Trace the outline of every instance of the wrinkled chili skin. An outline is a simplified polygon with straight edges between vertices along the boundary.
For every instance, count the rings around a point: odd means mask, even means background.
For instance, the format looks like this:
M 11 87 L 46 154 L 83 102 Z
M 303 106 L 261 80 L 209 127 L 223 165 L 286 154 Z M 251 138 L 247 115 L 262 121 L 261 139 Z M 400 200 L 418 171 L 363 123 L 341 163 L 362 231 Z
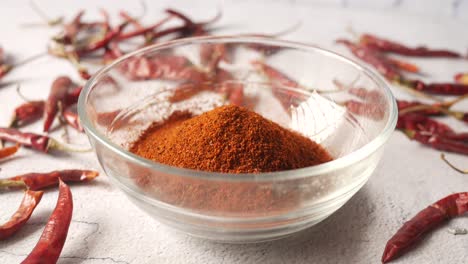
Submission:
M 25 183 L 29 190 L 40 190 L 49 187 L 58 185 L 60 179 L 66 182 L 80 182 L 93 180 L 94 178 L 98 176 L 98 172 L 94 171 L 86 170 L 59 170 L 45 173 L 29 173 L 12 177 L 6 180 L 13 181 L 21 181 Z
M 299 84 L 291 78 L 285 74 L 274 68 L 260 61 L 253 61 L 251 64 L 255 67 L 256 67 L 273 82 L 283 85 L 283 86 L 295 88 L 299 86 Z
M 32 101 L 22 104 L 15 108 L 11 124 L 10 126 L 13 127 L 19 127 L 27 125 L 32 123 L 40 119 L 43 115 L 45 105 L 45 101 Z
M 21 145 L 15 145 L 17 146 L 5 147 L 0 149 L 0 160 L 4 158 L 6 158 L 13 155 L 19 150 L 20 146 Z
M 59 76 L 53 83 L 48 98 L 45 104 L 44 115 L 44 124 L 43 131 L 48 132 L 59 110 L 59 104 L 66 108 L 67 96 L 68 98 L 69 89 L 73 87 L 73 82 L 69 77 L 65 76 Z
M 392 81 L 398 80 L 402 77 L 398 70 L 394 64 L 387 60 L 387 58 L 374 49 L 372 49 L 366 46 L 356 44 L 348 40 L 340 39 L 335 42 L 346 45 L 354 55 L 365 62 L 371 65 L 380 73 L 389 80 Z
M 416 90 L 432 94 L 445 95 L 463 95 L 468 94 L 468 86 L 467 84 L 455 83 L 426 83 L 422 81 L 418 80 L 412 80 L 408 82 L 407 83 Z
M 426 233 L 432 230 L 444 222 L 452 218 L 465 214 L 468 210 L 468 192 L 463 192 L 450 195 L 436 202 L 423 210 L 403 225 L 392 237 L 387 243 L 382 258 L 382 262 L 386 263 L 400 256 L 414 244 Z
M 0 139 L 3 140 L 21 144 L 21 145 L 35 149 L 45 153 L 47 153 L 50 138 L 49 137 L 33 133 L 24 133 L 18 130 L 11 128 L 4 128 L 0 127 Z
M 353 100 L 349 100 L 345 102 L 345 105 L 349 112 L 353 113 L 354 114 L 372 119 L 377 121 L 382 120 L 385 114 L 384 110 L 382 109 L 381 105 L 374 103 L 365 103 Z
M 66 240 L 72 217 L 73 207 L 72 195 L 69 187 L 64 182 L 60 180 L 59 185 L 59 194 L 56 206 L 49 219 L 38 242 L 30 254 L 23 260 L 22 264 L 36 264 L 40 263 L 49 264 L 53 264 L 57 262 Z
M 425 145 L 427 145 L 435 149 L 467 155 L 468 155 L 468 143 L 463 142 L 458 140 L 454 140 L 446 137 L 443 135 L 425 135 L 418 131 L 419 132 L 415 132 L 413 139 Z
M 454 134 L 455 132 L 454 130 L 445 124 L 428 117 L 428 116 L 419 113 L 413 112 L 399 116 L 396 127 L 399 129 L 406 129 L 418 131 L 423 131 L 427 134 Z
M 122 110 L 118 109 L 119 110 L 113 110 L 115 111 L 97 113 L 96 116 L 96 121 L 98 124 L 103 126 L 111 124 L 111 123 L 118 115 Z
M 415 112 L 399 115 L 396 128 L 404 131 L 410 139 L 415 140 L 425 145 L 435 149 L 452 152 L 468 155 L 468 133 L 457 133 L 451 128 L 445 124 L 430 118 L 426 115 Z
M 381 38 L 371 34 L 363 34 L 360 39 L 360 43 L 369 47 L 380 51 L 385 52 L 395 53 L 407 56 L 426 57 L 438 57 L 459 58 L 463 56 L 459 53 L 447 50 L 432 49 L 422 46 L 412 48 L 396 42 Z
M 38 191 L 26 190 L 22 201 L 18 209 L 10 219 L 9 221 L 4 224 L 0 226 L 0 240 L 6 239 L 10 237 L 24 226 L 29 219 L 37 205 L 38 205 L 42 197 L 43 193 L 42 191 Z

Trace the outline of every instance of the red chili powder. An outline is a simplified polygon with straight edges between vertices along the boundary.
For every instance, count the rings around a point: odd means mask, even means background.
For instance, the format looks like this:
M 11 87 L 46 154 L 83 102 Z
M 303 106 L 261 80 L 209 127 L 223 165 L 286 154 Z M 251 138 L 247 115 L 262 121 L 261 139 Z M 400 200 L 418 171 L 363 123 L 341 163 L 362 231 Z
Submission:
M 180 114 L 161 124 L 155 125 L 146 131 L 140 139 L 135 142 L 131 150 L 135 154 L 167 165 L 205 171 L 231 173 L 252 173 L 282 171 L 312 166 L 332 160 L 332 158 L 326 150 L 318 144 L 296 132 L 286 129 L 254 112 L 242 107 L 231 105 L 216 108 L 199 116 L 193 117 L 188 114 Z
M 328 152 L 318 144 L 297 133 L 282 127 L 243 107 L 231 105 L 216 108 L 201 115 L 193 117 L 190 113 L 177 113 L 161 124 L 154 124 L 134 143 L 130 150 L 137 155 L 168 165 L 205 171 L 231 173 L 257 173 L 289 170 L 315 165 L 332 160 Z M 296 208 L 302 199 L 297 181 L 234 182 L 173 175 L 141 169 L 135 170 L 131 174 L 136 184 L 148 194 L 164 202 L 188 209 L 226 215 L 269 215 Z

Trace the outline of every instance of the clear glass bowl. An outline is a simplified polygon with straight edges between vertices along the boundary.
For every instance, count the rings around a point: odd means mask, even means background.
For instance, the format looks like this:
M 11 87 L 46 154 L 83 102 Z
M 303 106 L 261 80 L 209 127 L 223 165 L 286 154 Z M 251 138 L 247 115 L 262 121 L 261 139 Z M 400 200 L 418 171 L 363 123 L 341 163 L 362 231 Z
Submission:
M 224 242 L 255 242 L 276 239 L 317 224 L 337 210 L 366 183 L 381 157 L 384 144 L 394 130 L 397 118 L 397 110 L 394 98 L 385 82 L 370 70 L 344 57 L 317 47 L 298 43 L 251 37 L 210 37 L 185 39 L 145 48 L 127 55 L 102 69 L 88 81 L 80 97 L 78 106 L 80 118 L 101 165 L 113 183 L 125 193 L 133 203 L 159 221 L 191 235 Z M 153 122 L 161 122 L 177 111 L 189 111 L 196 115 L 228 103 L 241 104 L 285 127 L 299 132 L 324 146 L 335 159 L 322 165 L 287 171 L 253 174 L 229 174 L 198 171 L 168 166 L 140 157 L 128 151 L 131 145 Z M 229 57 L 218 65 L 233 76 L 231 80 L 192 85 L 195 81 L 188 82 L 190 89 L 181 91 L 181 81 L 170 80 L 170 74 L 163 79 L 148 75 L 143 64 L 167 56 L 184 56 L 198 71 L 202 71 L 212 77 L 218 74 L 199 56 L 202 50 L 216 51 L 210 48 L 222 46 Z M 301 85 L 288 87 L 274 81 L 258 68 L 260 62 L 282 71 Z M 368 96 L 356 97 L 350 87 L 365 87 L 373 92 Z M 348 111 L 346 106 L 351 99 L 364 105 L 356 111 Z M 231 85 L 238 88 L 225 89 Z M 244 95 L 239 102 L 239 93 Z

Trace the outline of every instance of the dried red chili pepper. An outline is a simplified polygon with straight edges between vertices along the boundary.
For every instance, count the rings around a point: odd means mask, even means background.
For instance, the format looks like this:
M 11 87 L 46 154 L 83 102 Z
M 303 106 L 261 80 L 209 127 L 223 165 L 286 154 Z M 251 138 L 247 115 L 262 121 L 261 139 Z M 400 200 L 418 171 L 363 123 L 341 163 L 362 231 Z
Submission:
M 399 83 L 413 89 L 427 93 L 433 94 L 446 95 L 464 95 L 468 94 L 468 84 L 452 83 L 426 83 L 420 80 L 415 80 L 399 79 Z
M 407 56 L 428 57 L 439 57 L 458 58 L 463 57 L 460 53 L 452 51 L 440 49 L 430 49 L 426 47 L 422 46 L 411 48 L 399 43 L 378 37 L 374 35 L 368 34 L 363 34 L 360 38 L 360 43 L 367 46 L 378 50 L 383 52 L 387 52 L 399 54 Z
M 56 140 L 47 136 L 33 133 L 23 132 L 13 128 L 8 128 L 0 127 L 0 140 L 3 140 L 11 142 L 20 144 L 23 146 L 46 153 L 52 150 L 64 151 L 73 152 L 85 152 L 90 151 L 87 149 L 75 149 L 68 146 L 60 143 Z
M 19 127 L 27 125 L 32 123 L 38 120 L 42 117 L 44 112 L 45 102 L 41 100 L 42 101 L 30 101 L 23 104 L 15 108 L 13 116 L 10 123 L 10 127 Z
M 294 88 L 299 87 L 299 84 L 291 78 L 285 74 L 278 70 L 260 61 L 254 61 L 250 63 L 259 70 L 265 75 L 267 76 L 270 81 L 274 82 L 283 86 Z
M 152 79 L 183 81 L 190 81 L 196 83 L 201 83 L 207 79 L 206 73 L 200 70 L 187 59 L 186 57 L 177 55 L 170 55 L 162 54 L 151 57 L 142 57 L 134 58 L 122 65 L 120 70 L 129 78 L 133 80 Z
M 443 134 L 443 138 L 444 137 L 450 140 L 460 141 L 461 142 L 468 143 L 468 132 L 462 133 L 458 133 L 452 132 L 454 133 L 449 133 Z
M 352 42 L 344 39 L 340 39 L 335 42 L 346 45 L 350 51 L 357 57 L 367 63 L 371 65 L 380 73 L 389 80 L 393 81 L 401 79 L 401 75 L 395 65 L 390 61 L 382 54 L 376 50 L 363 45 L 359 45 Z
M 376 90 L 372 90 L 370 91 L 364 88 L 360 87 L 351 87 L 353 88 L 349 88 L 348 91 L 349 93 L 358 97 L 364 100 L 369 101 L 379 102 L 383 100 L 384 99 L 384 95 L 380 92 Z
M 401 102 L 397 100 L 397 103 L 399 107 L 400 116 L 405 115 L 408 113 L 416 113 L 429 116 L 433 116 L 446 115 L 451 116 L 463 122 L 468 123 L 468 112 L 453 111 L 448 109 L 449 107 L 445 105 L 441 104 L 428 105 L 418 102 L 409 102 L 405 101 Z M 401 104 L 401 109 L 400 107 Z
M 450 195 L 438 201 L 421 211 L 415 216 L 404 224 L 392 237 L 387 243 L 382 258 L 382 262 L 385 263 L 395 259 L 400 256 L 413 245 L 426 233 L 432 230 L 442 223 L 455 217 L 465 214 L 468 210 L 468 192 L 463 192 Z
M 243 85 L 235 80 L 231 73 L 221 68 L 218 68 L 208 75 L 210 76 L 205 83 L 184 83 L 174 88 L 174 93 L 168 100 L 173 103 L 188 99 L 198 93 L 204 91 L 215 91 L 222 94 L 232 104 L 240 106 L 244 105 L 244 92 Z
M 77 53 L 80 55 L 93 52 L 102 48 L 106 47 L 111 41 L 119 36 L 123 30 L 128 24 L 126 21 L 118 26 L 114 29 L 111 30 L 107 33 L 100 39 L 94 42 L 89 43 L 84 47 L 77 50 Z
M 468 85 L 468 73 L 459 73 L 454 76 L 454 78 L 455 82 L 459 84 L 461 84 Z
M 66 107 L 67 100 L 69 91 L 74 85 L 72 81 L 69 77 L 63 76 L 59 76 L 61 77 L 56 78 L 53 83 L 50 91 L 49 96 L 45 104 L 44 119 L 44 126 L 43 131 L 48 132 L 59 110 L 60 103 L 62 107 Z
M 411 130 L 405 129 L 404 132 L 410 139 L 415 140 L 423 144 L 439 150 L 452 152 L 461 154 L 468 155 L 468 142 L 463 142 L 465 141 L 455 138 L 451 138 L 450 135 L 438 134 L 427 134 L 422 131 Z
M 19 150 L 20 146 L 21 145 L 16 145 L 14 146 L 1 148 L 0 151 L 0 159 L 2 159 L 11 156 L 17 152 Z
M 252 61 L 251 64 L 264 75 L 266 76 L 273 85 L 272 90 L 273 95 L 278 99 L 285 109 L 287 109 L 292 105 L 296 104 L 293 99 L 294 97 L 294 91 L 282 88 L 286 87 L 291 88 L 297 88 L 301 86 L 290 77 L 275 68 L 260 61 Z
M 77 111 L 77 105 L 75 104 L 66 108 L 62 115 L 66 123 L 70 126 L 81 132 L 85 131 L 81 125 L 81 124 Z
M 42 197 L 43 193 L 42 191 L 37 191 L 27 190 L 24 192 L 24 196 L 20 205 L 17 211 L 13 215 L 8 222 L 0 226 L 0 241 L 10 237 L 15 233 L 28 221 L 34 210 L 39 203 Z
M 400 117 L 409 113 L 415 113 L 429 116 L 448 115 L 453 117 L 459 120 L 464 122 L 468 122 L 468 113 L 458 111 L 454 111 L 450 110 L 452 106 L 465 99 L 468 98 L 468 93 L 467 95 L 461 96 L 453 100 L 444 102 L 439 102 L 432 104 L 426 104 L 421 102 L 415 101 L 411 101 L 397 100 L 399 112 Z
M 405 71 L 413 73 L 419 73 L 420 71 L 419 67 L 416 65 L 402 60 L 391 58 L 387 58 L 387 60 L 398 68 Z
M 369 90 L 363 87 L 360 87 L 348 86 L 335 79 L 333 82 L 340 90 L 346 90 L 348 93 L 366 101 L 374 102 L 378 103 L 382 101 L 384 101 L 384 95 L 380 92 L 377 90 Z
M 69 226 L 72 218 L 73 204 L 71 190 L 63 181 L 59 180 L 59 194 L 57 204 L 48 221 L 38 242 L 30 254 L 23 260 L 22 264 L 27 264 L 48 263 L 52 264 L 57 262 L 67 237 Z
M 8 178 L 4 179 L 0 179 L 0 188 L 5 188 L 9 189 L 14 188 L 27 188 L 31 190 L 40 190 L 48 187 L 57 186 L 59 182 L 59 178 L 65 182 L 88 182 L 93 180 L 100 174 L 96 171 L 86 170 L 59 170 L 45 173 L 29 173 Z
M 396 127 L 399 129 L 404 129 L 420 131 L 424 131 L 424 133 L 429 135 L 436 134 L 444 135 L 451 134 L 455 134 L 454 130 L 445 124 L 430 118 L 425 115 L 417 113 L 407 113 L 399 116 Z
M 118 110 L 107 112 L 105 112 L 97 113 L 96 118 L 96 122 L 100 125 L 105 126 L 111 124 L 112 122 L 122 110 L 118 109 Z
M 173 55 L 163 55 L 159 56 L 155 56 L 149 59 L 153 68 L 150 74 L 151 78 L 155 79 L 178 80 L 190 80 L 196 82 L 201 82 L 204 78 L 204 73 L 198 70 L 187 58 L 183 56 Z M 201 76 L 198 79 L 197 75 Z
M 362 116 L 378 121 L 383 119 L 385 113 L 381 105 L 374 103 L 365 103 L 353 100 L 348 100 L 344 104 L 348 110 L 348 111 L 357 115 Z

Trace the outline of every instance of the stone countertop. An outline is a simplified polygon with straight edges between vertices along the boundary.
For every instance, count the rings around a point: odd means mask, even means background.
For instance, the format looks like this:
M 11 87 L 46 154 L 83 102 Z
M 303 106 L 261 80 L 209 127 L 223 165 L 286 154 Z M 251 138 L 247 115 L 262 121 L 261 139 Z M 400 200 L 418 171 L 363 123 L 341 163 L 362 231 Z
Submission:
M 88 264 L 121 263 L 379 263 L 385 243 L 403 222 L 431 203 L 453 192 L 468 191 L 468 178 L 452 170 L 440 161 L 438 152 L 409 141 L 402 133 L 395 132 L 389 141 L 382 160 L 368 183 L 344 206 L 325 221 L 294 236 L 273 242 L 247 245 L 232 245 L 209 242 L 178 233 L 158 223 L 131 204 L 118 189 L 112 186 L 104 174 L 92 185 L 73 185 L 74 213 L 68 236 L 59 263 L 84 263 Z M 285 39 L 312 43 L 349 55 L 344 48 L 334 45 L 333 40 L 342 36 L 349 36 L 345 29 L 349 26 L 359 32 L 371 32 L 416 44 L 424 43 L 436 47 L 446 47 L 465 52 L 468 46 L 468 1 L 368 1 L 356 0 L 340 1 L 270 0 L 266 1 L 226 0 L 224 4 L 224 15 L 220 24 L 230 26 L 219 33 L 234 33 L 257 32 L 274 33 L 300 20 L 304 24 Z M 20 60 L 43 51 L 49 38 L 56 30 L 45 28 L 21 28 L 18 24 L 40 21 L 24 1 L 17 1 L 13 4 L 3 0 L 0 4 L 1 45 Z M 468 227 L 467 217 L 461 217 L 450 222 L 429 235 L 410 252 L 393 263 L 468 263 L 468 236 L 453 236 L 446 231 L 449 226 Z M 0 243 L 0 263 L 19 263 L 31 250 L 37 241 L 48 218 L 56 203 L 57 191 L 48 190 L 27 225 L 13 237 Z M 0 176 L 4 177 L 34 171 L 46 171 L 69 168 L 89 168 L 100 169 L 94 154 L 73 154 L 56 157 L 34 153 L 23 148 L 17 157 L 1 164 Z M 44 57 L 12 72 L 2 81 L 22 84 L 22 92 L 32 98 L 46 98 L 52 79 L 61 74 L 67 74 L 79 79 L 68 63 L 54 58 Z M 50 16 L 65 14 L 69 18 L 78 8 L 86 8 L 91 16 L 98 16 L 97 7 L 108 7 L 111 13 L 123 8 L 138 14 L 140 7 L 135 0 L 119 3 L 109 0 L 81 1 L 67 1 L 37 0 Z M 190 1 L 161 1 L 148 1 L 148 12 L 145 19 L 158 17 L 163 7 L 174 6 L 200 19 L 214 15 L 218 1 Z M 436 80 L 449 80 L 454 73 L 468 70 L 468 61 L 432 60 L 412 59 Z M 21 103 L 13 85 L 0 88 L 0 126 L 6 125 L 15 106 Z M 0 193 L 0 222 L 6 221 L 16 209 L 22 198 L 22 192 Z M 467 157 L 450 154 L 450 159 L 455 163 L 466 167 Z M 87 144 L 86 136 L 71 134 L 73 143 Z M 466 127 L 452 120 L 446 120 L 452 125 L 467 132 Z M 40 123 L 27 128 L 33 131 L 40 131 Z M 402 93 L 394 87 L 396 95 L 402 99 Z M 418 15 L 420 10 L 427 11 L 425 17 Z M 52 136 L 61 137 L 58 130 Z M 439 2 L 448 2 L 443 7 Z M 468 109 L 465 103 L 461 108 Z

